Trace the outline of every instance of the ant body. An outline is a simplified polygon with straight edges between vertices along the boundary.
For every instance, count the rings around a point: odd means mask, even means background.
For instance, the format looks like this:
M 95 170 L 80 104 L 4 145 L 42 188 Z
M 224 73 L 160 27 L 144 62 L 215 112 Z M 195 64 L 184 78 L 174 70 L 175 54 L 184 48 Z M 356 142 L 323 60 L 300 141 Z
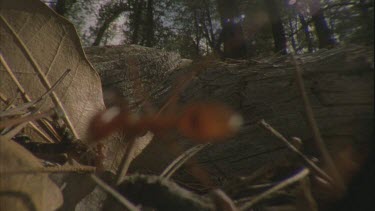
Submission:
M 205 143 L 223 140 L 235 134 L 243 122 L 241 116 L 228 107 L 220 103 L 208 102 L 195 102 L 182 107 L 178 112 L 166 112 L 158 114 L 151 114 L 140 117 L 130 112 L 130 109 L 126 106 L 113 106 L 99 113 L 93 117 L 89 129 L 93 141 L 100 140 L 117 131 L 124 130 L 130 136 L 138 136 L 143 134 L 148 130 L 159 136 L 173 130 L 197 143 Z
M 242 123 L 242 117 L 232 109 L 220 103 L 214 102 L 194 102 L 181 107 L 180 109 L 172 109 L 175 107 L 170 105 L 166 112 L 152 113 L 141 116 L 132 113 L 126 104 L 112 106 L 94 116 L 89 127 L 89 131 L 92 141 L 98 141 L 117 131 L 123 131 L 129 136 L 135 137 L 142 135 L 148 131 L 153 132 L 157 137 L 171 131 L 175 131 L 197 143 L 207 143 L 220 141 L 232 136 L 238 131 Z M 187 76 L 183 77 L 179 82 L 174 93 L 170 99 L 165 105 L 176 103 L 176 97 L 193 77 L 198 71 L 194 70 Z M 139 62 L 134 58 L 129 58 L 129 74 L 135 78 L 139 78 Z M 194 69 L 199 69 L 207 67 L 211 60 L 209 57 L 196 64 Z M 136 92 L 141 90 L 140 80 L 136 80 Z M 138 96 L 143 96 L 139 92 Z

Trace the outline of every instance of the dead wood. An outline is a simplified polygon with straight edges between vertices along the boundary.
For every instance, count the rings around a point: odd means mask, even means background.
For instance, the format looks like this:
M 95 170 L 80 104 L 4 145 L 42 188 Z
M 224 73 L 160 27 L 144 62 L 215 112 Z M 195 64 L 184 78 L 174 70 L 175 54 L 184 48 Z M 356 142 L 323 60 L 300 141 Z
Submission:
M 309 156 L 320 157 L 312 140 L 313 136 L 308 127 L 305 117 L 303 104 L 293 75 L 295 66 L 288 56 L 265 59 L 258 59 L 256 63 L 244 60 L 239 62 L 221 61 L 216 60 L 209 65 L 204 66 L 194 78 L 180 96 L 180 103 L 209 99 L 224 102 L 241 112 L 245 120 L 245 124 L 238 135 L 225 143 L 210 146 L 198 154 L 200 164 L 206 167 L 219 185 L 232 182 L 241 176 L 250 175 L 256 170 L 264 166 L 274 166 L 275 168 L 293 163 L 298 160 L 297 156 L 289 151 L 286 146 L 266 131 L 262 130 L 257 123 L 260 119 L 264 119 L 288 138 L 293 137 L 300 137 L 304 142 L 305 153 Z M 301 67 L 307 94 L 309 98 L 318 126 L 330 152 L 340 151 L 344 145 L 352 145 L 357 154 L 363 153 L 363 149 L 366 149 L 373 134 L 373 108 L 374 104 L 373 79 L 373 49 L 357 46 L 344 46 L 330 50 L 322 50 L 313 54 L 308 54 L 296 57 Z M 167 97 L 173 83 L 180 76 L 189 70 L 189 67 L 177 69 L 184 61 L 178 55 L 135 46 L 123 47 L 100 47 L 85 49 L 88 57 L 100 74 L 102 78 L 104 86 L 120 88 L 123 96 L 128 97 L 132 94 L 132 80 L 127 73 L 127 59 L 129 55 L 136 56 L 144 62 L 140 62 L 140 77 L 144 84 L 144 88 L 156 105 L 162 105 Z M 129 171 L 159 174 L 172 160 L 176 155 L 168 154 L 168 149 L 162 141 L 153 141 L 135 161 Z M 190 181 L 188 175 L 180 171 L 176 178 L 182 181 Z M 189 141 L 181 139 L 181 143 L 186 147 L 190 146 Z M 158 160 L 153 158 L 158 154 Z

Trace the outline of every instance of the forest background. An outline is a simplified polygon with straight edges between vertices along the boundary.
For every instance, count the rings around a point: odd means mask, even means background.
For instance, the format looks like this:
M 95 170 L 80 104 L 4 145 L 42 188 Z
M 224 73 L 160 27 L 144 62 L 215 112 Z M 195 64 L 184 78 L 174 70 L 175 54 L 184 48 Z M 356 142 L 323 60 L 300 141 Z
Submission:
M 134 44 L 177 52 L 183 57 L 193 59 L 212 53 L 228 58 L 246 58 L 271 55 L 275 52 L 285 54 L 292 52 L 299 54 L 307 52 L 314 52 L 321 48 L 330 48 L 336 45 L 349 43 L 356 44 L 372 45 L 374 30 L 373 0 L 212 0 L 92 0 L 60 0 L 56 1 L 44 1 L 58 13 L 73 22 L 77 29 L 84 46 Z

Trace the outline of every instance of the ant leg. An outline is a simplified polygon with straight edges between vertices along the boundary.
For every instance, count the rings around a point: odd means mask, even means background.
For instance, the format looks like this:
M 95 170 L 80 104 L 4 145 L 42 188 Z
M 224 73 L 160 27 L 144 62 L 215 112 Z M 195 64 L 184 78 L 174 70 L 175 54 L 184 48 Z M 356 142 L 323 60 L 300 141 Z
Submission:
M 128 67 L 129 73 L 129 77 L 133 79 L 133 86 L 134 94 L 135 98 L 139 99 L 141 103 L 140 107 L 143 108 L 143 109 L 146 114 L 150 114 L 154 113 L 154 109 L 150 101 L 150 95 L 146 93 L 142 85 L 140 71 L 140 63 L 138 59 L 133 55 L 129 57 L 128 61 L 129 69 Z
M 166 110 L 173 110 L 176 106 L 180 95 L 185 89 L 189 84 L 194 77 L 212 65 L 212 62 L 215 61 L 216 57 L 214 56 L 208 56 L 201 59 L 186 67 L 188 70 L 188 72 L 179 77 L 174 85 L 174 89 L 171 94 L 162 107 L 159 109 L 158 114 L 159 115 Z

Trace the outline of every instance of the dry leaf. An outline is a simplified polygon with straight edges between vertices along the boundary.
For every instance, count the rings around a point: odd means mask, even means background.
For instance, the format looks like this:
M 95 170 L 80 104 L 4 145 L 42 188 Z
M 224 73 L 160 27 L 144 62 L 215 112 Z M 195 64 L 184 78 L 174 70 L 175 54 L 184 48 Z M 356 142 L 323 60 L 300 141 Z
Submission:
M 50 9 L 42 2 L 34 0 L 5 0 L 0 2 L 0 49 L 1 55 L 13 73 L 25 90 L 31 99 L 36 99 L 49 89 L 47 87 L 55 83 L 64 72 L 68 69 L 72 70 L 57 88 L 55 92 L 56 97 L 50 97 L 42 109 L 53 107 L 60 101 L 73 128 L 79 138 L 85 139 L 88 123 L 92 116 L 100 110 L 104 108 L 101 85 L 99 76 L 87 60 L 74 27 L 70 22 L 58 15 Z M 4 65 L 0 65 L 0 76 L 1 80 L 0 87 L 1 92 L 11 99 L 17 97 L 17 88 L 6 71 Z M 51 99 L 55 98 L 53 104 Z
M 62 205 L 63 199 L 61 191 L 49 178 L 47 174 L 8 174 L 6 173 L 17 171 L 41 168 L 42 167 L 39 161 L 28 151 L 16 143 L 12 141 L 1 139 L 0 143 L 0 200 L 1 210 L 33 210 L 44 211 L 55 210 Z

